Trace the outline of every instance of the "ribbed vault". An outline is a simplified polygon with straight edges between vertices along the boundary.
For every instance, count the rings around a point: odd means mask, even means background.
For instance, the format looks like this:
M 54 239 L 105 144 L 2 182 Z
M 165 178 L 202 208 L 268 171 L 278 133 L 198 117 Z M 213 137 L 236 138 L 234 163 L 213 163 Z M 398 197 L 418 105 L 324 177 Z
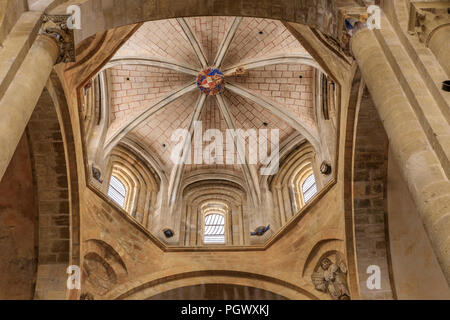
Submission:
M 147 22 L 122 46 L 105 69 L 109 71 L 112 91 L 110 110 L 111 123 L 108 128 L 104 146 L 106 157 L 125 138 L 136 141 L 146 149 L 157 155 L 170 179 L 169 189 L 173 202 L 177 198 L 183 174 L 198 169 L 231 169 L 243 175 L 248 184 L 255 202 L 259 201 L 259 190 L 252 177 L 251 167 L 247 164 L 249 155 L 234 151 L 235 164 L 229 164 L 218 161 L 212 164 L 202 164 L 174 165 L 170 158 L 175 143 L 171 139 L 171 134 L 177 129 L 186 129 L 193 133 L 195 121 L 202 121 L 203 130 L 216 129 L 222 131 L 224 138 L 226 129 L 279 129 L 281 141 L 297 130 L 308 139 L 316 148 L 320 150 L 313 104 L 313 71 L 317 65 L 292 34 L 279 21 L 259 18 L 224 17 L 193 17 Z M 205 99 L 195 85 L 195 74 L 208 67 L 223 70 L 226 76 L 226 88 L 223 94 Z M 245 72 L 237 76 L 236 71 L 237 67 L 243 67 Z M 186 141 L 185 148 L 193 150 L 194 146 Z
M 106 124 L 102 125 L 101 136 L 94 137 L 97 145 L 88 144 L 96 153 L 95 157 L 88 156 L 90 162 L 106 173 L 113 151 L 122 144 L 132 145 L 134 151 L 149 160 L 152 167 L 167 179 L 161 185 L 156 215 L 161 219 L 159 226 L 176 227 L 182 205 L 184 179 L 201 174 L 206 175 L 214 174 L 226 179 L 230 174 L 243 181 L 250 211 L 260 212 L 259 208 L 267 197 L 261 173 L 264 167 L 276 168 L 275 164 L 269 165 L 278 142 L 283 150 L 295 147 L 291 142 L 292 138 L 308 140 L 316 154 L 315 165 L 331 156 L 324 153 L 317 117 L 316 80 L 322 69 L 281 21 L 261 18 L 208 16 L 171 19 L 146 22 L 128 39 L 101 70 L 94 89 L 103 92 L 100 111 L 108 114 Z M 256 132 L 258 147 L 251 145 L 249 136 L 243 140 L 236 136 L 228 136 L 228 130 Z M 224 150 L 217 155 L 217 148 L 208 155 L 204 151 L 221 136 Z M 263 215 L 252 220 L 251 231 L 272 219 Z M 196 142 L 196 133 L 204 134 L 214 132 L 209 141 Z M 210 95 L 204 93 L 220 84 L 220 92 Z M 262 142 L 268 147 L 264 155 L 259 151 Z M 173 154 L 181 155 L 181 161 L 174 162 Z M 224 82 L 217 82 L 216 73 L 224 77 Z

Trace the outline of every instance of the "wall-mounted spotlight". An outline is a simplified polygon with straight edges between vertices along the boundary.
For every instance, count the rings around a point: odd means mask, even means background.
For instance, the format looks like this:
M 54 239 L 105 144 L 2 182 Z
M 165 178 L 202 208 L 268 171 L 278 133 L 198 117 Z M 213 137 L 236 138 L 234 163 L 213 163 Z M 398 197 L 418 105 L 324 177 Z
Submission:
M 100 169 L 96 168 L 93 163 L 92 166 L 92 175 L 98 182 L 103 183 L 102 175 Z
M 323 162 L 320 168 L 320 172 L 324 175 L 330 175 L 332 172 L 332 168 L 330 164 L 326 162 Z
M 450 92 L 450 80 L 447 80 L 443 82 L 443 86 L 442 89 L 447 92 Z
M 172 238 L 174 235 L 174 231 L 170 229 L 164 229 L 163 232 L 166 238 Z
M 270 230 L 270 225 L 266 226 L 263 226 L 259 227 L 253 232 L 251 232 L 251 236 L 259 236 L 259 237 L 263 236 L 266 232 Z

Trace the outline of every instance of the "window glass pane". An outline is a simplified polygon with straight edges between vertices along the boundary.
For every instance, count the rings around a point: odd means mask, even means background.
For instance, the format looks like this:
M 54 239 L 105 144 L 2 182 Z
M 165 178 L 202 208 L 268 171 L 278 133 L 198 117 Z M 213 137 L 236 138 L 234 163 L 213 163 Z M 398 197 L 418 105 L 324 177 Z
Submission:
M 110 182 L 109 190 L 108 192 L 108 196 L 122 208 L 125 206 L 126 192 L 125 186 L 123 184 L 119 179 L 114 176 L 112 176 Z
M 312 173 L 305 181 L 303 184 L 302 189 L 305 205 L 306 204 L 318 193 L 315 177 Z
M 204 244 L 225 244 L 225 216 L 218 214 L 210 214 L 205 217 L 204 232 Z

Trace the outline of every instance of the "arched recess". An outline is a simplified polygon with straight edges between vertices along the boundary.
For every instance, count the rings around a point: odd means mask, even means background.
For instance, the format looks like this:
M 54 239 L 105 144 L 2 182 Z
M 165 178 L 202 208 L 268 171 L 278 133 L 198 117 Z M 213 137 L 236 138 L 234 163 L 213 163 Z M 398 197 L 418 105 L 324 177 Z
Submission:
M 79 191 L 77 163 L 75 147 L 75 141 L 73 133 L 73 129 L 68 104 L 64 90 L 59 78 L 56 72 L 52 72 L 47 83 L 47 88 L 53 102 L 57 114 L 63 140 L 66 165 L 68 180 L 70 208 L 70 213 L 71 251 L 69 261 L 71 265 L 79 265 L 81 261 L 80 254 L 80 222 Z
M 260 274 L 246 272 L 226 270 L 201 270 L 199 271 L 181 273 L 168 276 L 160 276 L 156 275 L 146 276 L 130 283 L 116 287 L 104 297 L 107 299 L 122 300 L 143 300 L 171 290 L 188 286 L 194 286 L 208 284 L 222 284 L 246 286 L 269 291 L 291 300 L 318 300 L 316 295 L 298 286 L 273 277 Z
M 247 203 L 247 196 L 244 188 L 238 184 L 230 181 L 218 179 L 194 182 L 186 186 L 183 191 L 183 198 L 181 206 L 180 222 L 180 243 L 187 246 L 204 246 L 203 238 L 204 220 L 205 215 L 211 212 L 217 211 L 225 217 L 225 233 L 226 245 L 241 245 L 248 244 L 249 238 L 247 234 L 249 234 L 248 221 L 247 215 L 250 209 Z
M 355 135 L 353 167 L 353 203 L 356 255 L 358 264 L 361 298 L 366 299 L 395 299 L 396 295 L 391 263 L 387 208 L 387 186 L 389 141 L 370 94 L 367 89 L 363 87 L 361 93 Z M 368 266 L 375 265 L 381 267 L 382 285 L 381 290 L 369 290 L 365 284 Z
M 310 277 L 315 270 L 314 269 L 320 262 L 321 258 L 328 252 L 332 252 L 342 247 L 343 245 L 343 241 L 338 239 L 324 239 L 315 244 L 308 256 L 304 264 L 302 272 L 302 277 L 306 278 Z
M 277 300 L 287 300 L 286 298 L 278 294 L 269 291 L 248 286 L 244 286 L 231 284 L 199 284 L 201 285 L 187 286 L 167 291 L 156 295 L 149 298 L 149 300 L 225 300 L 229 301 L 236 300 L 255 300 L 259 301 L 270 300 L 272 301 Z
M 68 108 L 63 89 L 56 73 L 52 73 L 44 89 L 27 126 L 27 133 L 30 142 L 38 215 L 38 266 L 35 294 L 34 299 L 65 299 L 71 295 L 67 290 L 67 277 L 66 270 L 69 265 L 80 265 L 80 226 L 78 176 L 76 162 L 75 145 Z
M 123 283 L 128 278 L 128 271 L 126 266 L 120 255 L 112 246 L 101 240 L 96 239 L 92 239 L 85 242 L 85 253 L 83 261 L 82 288 L 83 288 L 82 299 L 91 296 L 102 296 L 108 292 L 111 288 L 120 283 Z
M 363 80 L 359 69 L 355 68 L 350 95 L 350 101 L 347 113 L 347 123 L 344 168 L 344 194 L 346 249 L 349 277 L 349 286 L 353 299 L 395 298 L 395 289 L 392 277 L 390 258 L 388 231 L 386 215 L 386 180 L 387 176 L 386 157 L 388 142 L 381 122 Z M 365 284 L 368 277 L 366 273 L 368 265 L 378 265 L 383 268 L 383 283 L 381 291 L 369 291 Z
M 123 209 L 145 227 L 150 228 L 153 219 L 161 201 L 161 180 L 153 168 L 137 155 L 129 148 L 123 145 L 118 145 L 112 152 L 108 160 L 108 165 L 106 171 L 106 177 L 102 187 L 107 195 L 110 180 L 113 175 L 119 179 L 124 184 L 127 191 L 127 195 L 125 201 L 125 205 Z
M 282 161 L 280 171 L 268 181 L 268 185 L 272 194 L 274 206 L 273 220 L 276 225 L 284 226 L 295 216 L 297 215 L 306 204 L 303 198 L 302 185 L 305 180 L 312 174 L 316 177 L 320 177 L 318 169 L 316 165 L 316 158 L 315 151 L 311 145 L 306 142 L 294 148 Z M 317 178 L 319 191 L 323 187 Z
M 117 161 L 112 162 L 111 172 L 108 176 L 109 179 L 108 188 L 110 188 L 112 184 L 112 177 L 115 177 L 125 188 L 123 209 L 132 215 L 136 215 L 137 208 L 136 199 L 138 192 L 141 188 L 140 180 L 139 182 L 136 176 L 132 173 L 128 167 L 124 166 L 124 164 Z

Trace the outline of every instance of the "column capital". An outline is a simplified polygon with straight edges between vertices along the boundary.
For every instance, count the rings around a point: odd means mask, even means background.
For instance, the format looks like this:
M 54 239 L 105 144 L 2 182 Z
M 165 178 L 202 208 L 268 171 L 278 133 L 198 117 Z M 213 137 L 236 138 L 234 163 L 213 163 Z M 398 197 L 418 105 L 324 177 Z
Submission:
M 74 34 L 73 30 L 69 29 L 67 25 L 67 22 L 70 17 L 69 15 L 50 15 L 44 14 L 42 17 L 42 24 L 39 33 L 41 35 L 47 36 L 53 39 L 56 43 L 59 49 L 59 56 L 55 64 L 73 62 L 75 62 L 75 51 Z
M 369 17 L 366 7 L 350 7 L 339 10 L 338 36 L 338 40 L 341 47 L 346 53 L 348 56 L 352 56 L 351 48 L 350 45 L 352 37 L 360 30 L 366 28 L 366 24 Z
M 417 34 L 420 41 L 428 46 L 430 40 L 436 30 L 444 26 L 450 26 L 450 2 L 446 1 L 441 1 L 439 2 L 415 2 L 411 3 L 410 12 L 408 31 L 412 34 Z

